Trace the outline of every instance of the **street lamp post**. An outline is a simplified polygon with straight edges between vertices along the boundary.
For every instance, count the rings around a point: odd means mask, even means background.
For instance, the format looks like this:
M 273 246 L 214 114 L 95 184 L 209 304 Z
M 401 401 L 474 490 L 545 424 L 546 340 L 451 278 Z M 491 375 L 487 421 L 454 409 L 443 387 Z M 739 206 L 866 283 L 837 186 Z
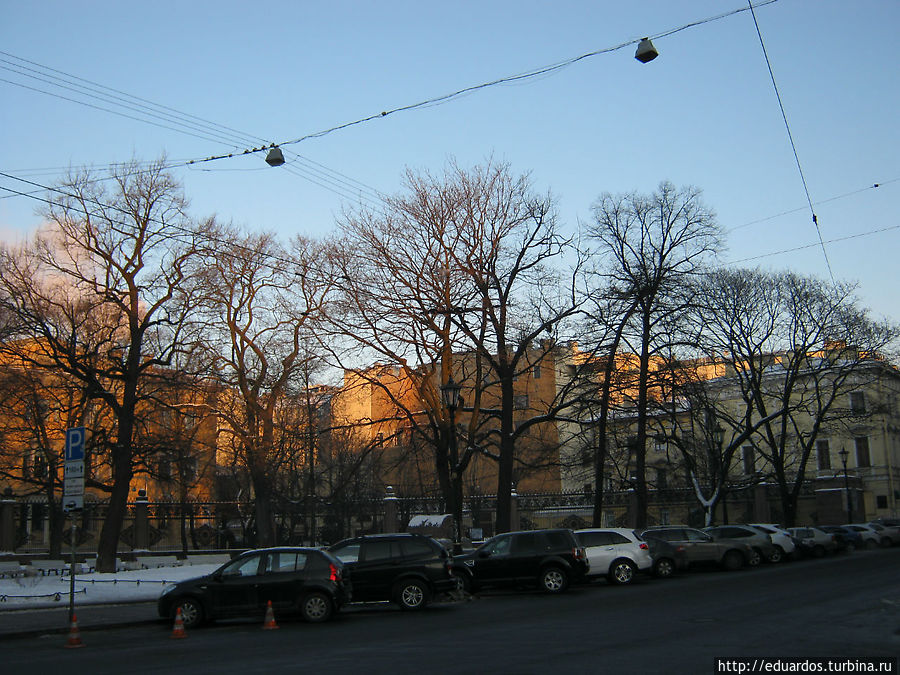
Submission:
M 722 455 L 722 449 L 725 431 L 718 422 L 715 427 L 711 430 L 712 439 L 715 447 L 715 452 L 717 453 L 716 460 L 717 464 Z M 726 487 L 722 494 L 723 524 L 729 524 L 727 502 L 728 491 Z M 725 474 L 723 477 L 723 486 L 727 486 L 728 478 L 727 474 L 728 472 L 728 466 L 720 466 L 720 470 Z M 714 512 L 711 516 L 714 516 Z
M 849 487 L 849 484 L 847 468 L 848 451 L 842 447 L 838 454 L 841 459 L 843 469 L 844 483 L 846 499 L 847 523 L 852 523 L 853 521 L 851 495 Z
M 457 432 L 455 422 L 455 412 L 460 403 L 460 394 L 461 386 L 453 380 L 452 374 L 447 382 L 440 387 L 443 403 L 449 413 L 449 447 L 451 491 L 453 498 L 454 537 L 453 548 L 454 554 L 461 553 L 462 492 L 458 466 Z

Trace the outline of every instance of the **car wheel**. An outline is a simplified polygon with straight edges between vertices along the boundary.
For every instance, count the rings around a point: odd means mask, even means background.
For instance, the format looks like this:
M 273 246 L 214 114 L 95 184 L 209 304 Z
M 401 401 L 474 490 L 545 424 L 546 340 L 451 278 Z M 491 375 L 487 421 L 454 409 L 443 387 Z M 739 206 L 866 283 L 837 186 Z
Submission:
M 453 575 L 459 582 L 459 588 L 466 593 L 471 594 L 473 590 L 473 581 L 469 574 L 464 572 L 460 572 L 454 571 Z
M 403 610 L 417 610 L 426 606 L 429 600 L 429 591 L 422 581 L 415 580 L 408 580 L 397 584 L 394 595 L 395 601 Z
M 568 585 L 568 578 L 564 570 L 556 566 L 551 566 L 544 569 L 541 573 L 539 579 L 539 584 L 542 589 L 551 593 L 559 593 L 565 591 Z
M 744 565 L 744 557 L 738 550 L 731 550 L 726 553 L 722 560 L 723 567 L 727 570 L 732 571 L 739 569 Z
M 610 582 L 619 585 L 629 584 L 633 581 L 635 574 L 635 567 L 629 560 L 616 560 L 611 567 L 608 578 Z
M 668 558 L 661 558 L 656 562 L 654 571 L 655 575 L 660 578 L 668 578 L 674 575 L 675 571 L 675 566 L 674 561 Z
M 781 562 L 784 558 L 784 552 L 779 546 L 775 546 L 774 549 L 768 558 L 768 562 L 773 563 L 777 563 Z
M 333 604 L 330 599 L 325 593 L 319 592 L 311 592 L 304 596 L 300 602 L 300 614 L 305 621 L 313 623 L 326 621 L 330 619 L 334 610 Z
M 754 548 L 749 554 L 747 561 L 748 566 L 754 567 L 760 565 L 763 558 L 762 554 L 759 550 Z
M 180 607 L 181 613 L 182 621 L 185 628 L 192 628 L 202 624 L 204 617 L 204 611 L 202 605 L 198 600 L 191 598 L 185 598 L 177 603 L 174 607 L 173 614 L 177 614 L 177 611 Z

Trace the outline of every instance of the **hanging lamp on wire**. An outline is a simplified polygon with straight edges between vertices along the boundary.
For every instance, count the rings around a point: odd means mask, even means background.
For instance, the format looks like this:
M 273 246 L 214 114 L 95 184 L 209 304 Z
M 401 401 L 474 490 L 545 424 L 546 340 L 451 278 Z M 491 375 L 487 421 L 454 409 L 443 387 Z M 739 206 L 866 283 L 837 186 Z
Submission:
M 265 160 L 267 164 L 273 167 L 280 166 L 286 163 L 284 157 L 282 150 L 277 146 L 273 146 L 268 152 Z
M 649 37 L 645 37 L 640 42 L 635 53 L 635 58 L 642 63 L 647 63 L 656 58 L 659 54 Z

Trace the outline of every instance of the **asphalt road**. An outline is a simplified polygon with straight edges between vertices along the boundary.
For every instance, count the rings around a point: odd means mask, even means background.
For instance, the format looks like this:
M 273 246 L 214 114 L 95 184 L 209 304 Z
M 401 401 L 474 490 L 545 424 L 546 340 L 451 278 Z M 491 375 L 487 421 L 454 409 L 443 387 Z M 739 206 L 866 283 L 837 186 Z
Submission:
M 731 573 L 716 571 L 686 574 L 670 580 L 644 580 L 631 587 L 613 587 L 601 582 L 553 597 L 536 592 L 500 592 L 484 594 L 470 601 L 434 605 L 420 613 L 405 613 L 386 605 L 354 607 L 326 625 L 312 625 L 280 619 L 278 631 L 263 631 L 258 621 L 226 622 L 190 631 L 185 640 L 169 640 L 172 628 L 167 621 L 83 631 L 84 649 L 64 649 L 65 636 L 57 632 L 0 642 L 0 660 L 6 673 L 202 672 L 231 673 L 313 671 L 317 673 L 613 673 L 713 673 L 713 657 L 813 657 L 897 657 L 900 647 L 900 547 L 818 560 L 799 561 Z M 112 618 L 117 609 L 106 608 Z

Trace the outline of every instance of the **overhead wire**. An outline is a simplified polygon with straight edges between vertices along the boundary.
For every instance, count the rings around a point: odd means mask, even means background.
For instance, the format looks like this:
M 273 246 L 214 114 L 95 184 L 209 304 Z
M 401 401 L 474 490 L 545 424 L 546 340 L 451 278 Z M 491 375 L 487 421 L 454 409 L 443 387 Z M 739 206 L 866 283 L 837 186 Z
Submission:
M 231 145 L 235 150 L 227 155 L 234 156 L 249 153 L 239 152 L 240 148 L 250 140 L 268 146 L 271 142 L 224 125 L 124 92 L 0 50 L 0 68 L 90 98 L 95 102 L 84 101 L 3 78 L 0 81 L 137 121 L 185 134 L 204 140 Z M 294 158 L 311 165 L 288 172 L 343 197 L 356 199 L 361 195 L 377 199 L 378 191 L 374 188 L 299 155 Z M 172 168 L 191 164 L 189 160 L 171 163 Z M 96 102 L 122 107 L 129 112 L 121 112 Z M 10 59 L 18 60 L 30 66 L 24 66 Z
M 461 88 L 449 93 L 433 97 L 417 102 L 374 113 L 352 121 L 339 124 L 319 131 L 306 134 L 297 138 L 275 142 L 274 146 L 282 147 L 301 143 L 311 139 L 323 137 L 338 131 L 386 117 L 397 113 L 410 111 L 443 103 L 491 87 L 536 78 L 568 67 L 585 59 L 614 52 L 638 43 L 642 38 L 628 40 L 619 44 L 586 53 L 528 71 Z M 737 8 L 732 10 L 686 24 L 651 36 L 654 39 L 671 35 L 687 29 L 716 21 L 747 11 L 749 8 Z M 231 158 L 231 153 L 192 160 L 192 164 Z M 755 7 L 761 7 L 775 3 L 780 0 L 764 0 L 753 5 L 751 0 L 750 12 Z M 267 147 L 245 149 L 244 153 L 266 151 Z
M 774 74 L 771 63 L 756 16 L 752 0 L 748 0 L 748 4 L 767 66 L 778 103 L 793 153 L 796 164 L 807 200 L 813 223 L 815 227 L 828 272 L 833 284 L 836 283 L 819 224 L 817 216 L 815 212 L 807 183 L 790 127 L 780 92 Z

